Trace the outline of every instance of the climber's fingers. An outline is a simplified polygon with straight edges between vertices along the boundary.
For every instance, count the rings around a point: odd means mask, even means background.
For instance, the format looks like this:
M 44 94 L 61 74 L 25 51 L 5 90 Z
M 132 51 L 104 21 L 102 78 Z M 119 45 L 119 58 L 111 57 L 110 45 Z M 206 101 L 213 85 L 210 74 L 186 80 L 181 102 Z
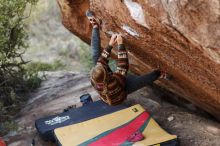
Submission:
M 113 46 L 116 42 L 117 34 L 112 34 L 109 44 L 111 46 Z
M 118 33 L 117 38 L 116 40 L 118 44 L 123 44 L 123 39 L 120 33 L 119 35 Z
M 90 17 L 89 19 L 90 23 L 95 24 L 96 22 L 95 18 L 94 17 Z
M 117 34 L 112 34 L 111 39 L 115 41 L 113 42 L 116 42 Z
M 172 80 L 173 78 L 173 76 L 166 71 L 168 70 L 161 70 L 161 73 L 160 78 L 163 79 L 168 80 Z

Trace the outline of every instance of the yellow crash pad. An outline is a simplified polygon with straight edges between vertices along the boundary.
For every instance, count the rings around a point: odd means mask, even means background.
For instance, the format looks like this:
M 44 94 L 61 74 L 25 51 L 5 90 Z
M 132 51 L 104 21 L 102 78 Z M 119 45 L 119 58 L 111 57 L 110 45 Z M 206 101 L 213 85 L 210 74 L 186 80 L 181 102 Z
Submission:
M 114 113 L 103 116 L 83 122 L 76 124 L 56 129 L 55 129 L 54 133 L 60 146 L 75 146 L 80 145 L 84 146 L 89 145 L 100 146 L 123 145 L 133 145 L 138 146 L 155 145 L 159 145 L 171 141 L 175 143 L 177 136 L 169 134 L 161 128 L 149 114 L 144 109 L 144 108 L 139 105 L 134 105 L 134 106 L 118 111 Z M 143 140 L 136 142 L 128 142 L 128 138 L 131 134 L 135 132 L 135 131 L 139 131 L 143 134 L 144 138 Z

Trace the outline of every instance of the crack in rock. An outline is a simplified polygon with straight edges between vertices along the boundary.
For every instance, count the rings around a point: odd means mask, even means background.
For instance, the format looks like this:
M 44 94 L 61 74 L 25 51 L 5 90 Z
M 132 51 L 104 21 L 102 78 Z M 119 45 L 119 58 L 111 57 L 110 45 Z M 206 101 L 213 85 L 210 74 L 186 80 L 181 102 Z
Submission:
M 121 28 L 131 35 L 135 37 L 139 37 L 140 36 L 138 32 L 129 26 L 124 24 Z

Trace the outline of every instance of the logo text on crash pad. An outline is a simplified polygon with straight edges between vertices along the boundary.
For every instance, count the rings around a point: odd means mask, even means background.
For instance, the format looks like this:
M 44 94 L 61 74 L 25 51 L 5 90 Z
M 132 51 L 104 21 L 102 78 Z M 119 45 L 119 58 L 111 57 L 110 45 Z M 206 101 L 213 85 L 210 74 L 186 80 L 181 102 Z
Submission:
M 58 116 L 50 120 L 46 121 L 45 122 L 46 125 L 52 125 L 50 126 L 57 124 L 62 123 L 70 119 L 70 117 L 69 116 L 65 116 L 61 117 Z

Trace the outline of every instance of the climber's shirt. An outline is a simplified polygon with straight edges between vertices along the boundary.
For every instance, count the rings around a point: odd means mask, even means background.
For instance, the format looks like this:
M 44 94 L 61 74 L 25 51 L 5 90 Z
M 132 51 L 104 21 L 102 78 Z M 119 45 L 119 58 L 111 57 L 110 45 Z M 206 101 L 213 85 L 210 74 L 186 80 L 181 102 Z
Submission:
M 116 71 L 113 74 L 111 71 L 108 64 L 110 55 L 112 48 L 112 46 L 109 46 L 104 49 L 99 58 L 97 64 L 102 65 L 105 69 L 106 67 L 108 72 L 104 75 L 106 80 L 102 82 L 104 83 L 97 83 L 95 80 L 91 79 L 91 82 L 94 88 L 96 89 L 100 96 L 103 101 L 110 105 L 114 105 L 122 103 L 126 98 L 127 95 L 125 91 L 125 79 L 129 67 L 128 58 L 127 52 L 123 44 L 122 44 L 118 46 L 118 50 L 117 67 Z

